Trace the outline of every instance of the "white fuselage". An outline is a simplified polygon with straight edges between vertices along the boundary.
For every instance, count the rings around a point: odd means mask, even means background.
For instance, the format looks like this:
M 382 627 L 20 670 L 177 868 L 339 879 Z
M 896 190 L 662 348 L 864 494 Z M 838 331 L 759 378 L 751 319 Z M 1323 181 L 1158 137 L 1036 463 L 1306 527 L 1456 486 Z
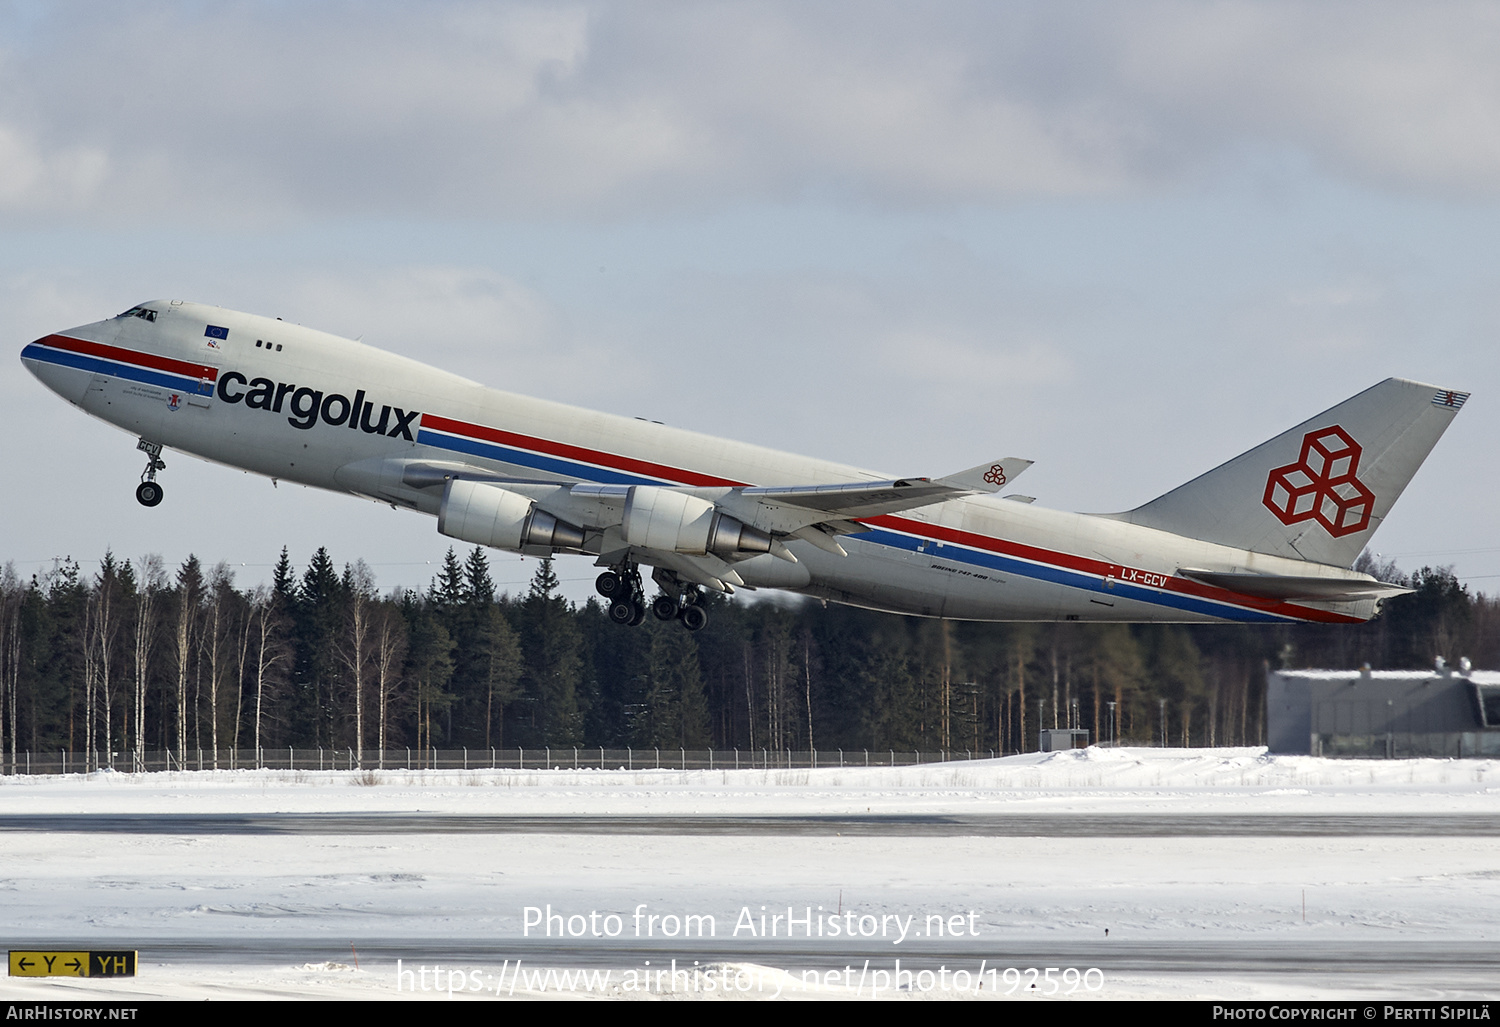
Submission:
M 286 322 L 192 303 L 150 303 L 156 319 L 122 315 L 33 342 L 22 354 L 27 366 L 49 387 L 88 412 L 130 433 L 176 450 L 272 477 L 373 498 L 436 515 L 442 489 L 416 488 L 373 469 L 393 460 L 457 462 L 507 476 L 541 481 L 702 486 L 782 486 L 883 480 L 888 477 L 858 468 L 499 391 L 407 358 Z M 1353 622 L 1373 615 L 1375 602 L 1311 603 L 1257 599 L 1178 576 L 1181 567 L 1267 574 L 1306 574 L 1306 563 L 1203 542 L 1109 517 L 1060 512 L 991 496 L 970 496 L 896 514 L 862 519 L 869 531 L 840 537 L 846 557 L 791 539 L 796 564 L 764 554 L 735 565 L 745 583 L 903 613 L 974 620 Z M 223 338 L 205 336 L 205 325 L 222 330 Z

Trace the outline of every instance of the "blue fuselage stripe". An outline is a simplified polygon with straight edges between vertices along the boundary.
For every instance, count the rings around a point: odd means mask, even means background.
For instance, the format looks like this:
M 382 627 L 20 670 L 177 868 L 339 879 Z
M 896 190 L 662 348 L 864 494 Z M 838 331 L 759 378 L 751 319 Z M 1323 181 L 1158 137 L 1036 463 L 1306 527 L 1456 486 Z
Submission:
M 23 349 L 21 358 L 36 360 L 108 376 L 152 385 L 185 394 L 211 394 L 214 386 L 192 379 L 145 369 L 118 362 L 46 347 L 33 343 Z
M 930 540 L 881 529 L 874 529 L 848 537 L 936 558 L 978 566 L 1001 572 L 1050 582 L 1119 599 L 1129 599 L 1224 619 L 1250 622 L 1275 623 L 1297 622 L 1291 618 L 1170 592 L 1166 592 L 1121 582 L 1107 589 L 1099 577 L 1047 564 L 1042 564 L 948 543 L 937 549 Z
M 417 438 L 418 443 L 476 456 L 504 463 L 571 477 L 580 480 L 603 484 L 672 486 L 676 483 L 634 475 L 604 467 L 580 463 L 467 438 L 420 429 Z

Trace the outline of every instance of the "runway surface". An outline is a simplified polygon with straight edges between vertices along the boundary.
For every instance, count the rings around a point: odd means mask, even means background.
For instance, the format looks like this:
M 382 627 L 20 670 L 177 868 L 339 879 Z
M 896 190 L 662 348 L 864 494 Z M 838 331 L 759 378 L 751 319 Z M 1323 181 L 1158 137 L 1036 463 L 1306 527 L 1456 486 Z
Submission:
M 397 959 L 475 965 L 521 958 L 546 966 L 619 966 L 666 959 L 813 965 L 843 965 L 850 960 L 910 960 L 921 966 L 987 959 L 991 966 L 1108 966 L 1120 971 L 1211 972 L 1227 969 L 1287 972 L 1346 971 L 1355 972 L 1500 971 L 1500 953 L 1464 942 L 1408 941 L 1398 948 L 1387 943 L 1316 940 L 1292 947 L 1281 941 L 1149 941 L 1101 938 L 1097 943 L 1021 943 L 983 939 L 909 940 L 898 948 L 888 943 L 842 941 L 835 953 L 825 944 L 781 940 L 749 945 L 724 939 L 695 939 L 688 944 L 530 939 L 459 938 L 359 940 L 356 952 L 361 961 L 392 963 Z M 222 963 L 228 961 L 273 964 L 301 961 L 353 958 L 348 936 L 309 937 L 301 934 L 289 937 L 156 939 L 140 943 L 140 959 L 177 963 Z M 59 938 L 10 939 L 12 949 L 56 947 Z
M 181 780 L 120 776 L 22 783 L 0 795 L 0 887 L 12 949 L 137 948 L 142 975 L 119 984 L 0 981 L 4 998 L 83 994 L 193 998 L 325 997 L 445 999 L 450 984 L 472 997 L 538 997 L 578 988 L 546 980 L 552 967 L 612 975 L 617 998 L 629 973 L 725 968 L 766 977 L 758 996 L 834 997 L 856 977 L 925 971 L 985 979 L 984 998 L 996 993 L 994 970 L 1093 969 L 1093 998 L 1474 999 L 1493 994 L 1500 969 L 1493 924 L 1500 923 L 1500 764 L 1424 761 L 1372 766 L 1244 753 L 1102 751 L 983 767 L 906 769 L 833 782 L 678 775 L 659 781 L 605 774 L 394 779 L 371 788 L 347 776 L 183 775 Z M 858 917 L 858 932 L 792 931 L 793 917 Z M 684 926 L 707 916 L 717 928 L 701 938 Z M 822 974 L 822 993 L 801 988 L 803 976 Z
M 576 835 L 731 835 L 973 837 L 1341 837 L 1361 836 L 1500 837 L 1500 814 L 1430 815 L 1321 815 L 1259 814 L 1242 816 L 1150 814 L 936 815 L 804 816 L 479 816 L 413 813 L 354 813 L 36 814 L 0 815 L 0 832 L 56 832 L 173 835 L 571 834 Z

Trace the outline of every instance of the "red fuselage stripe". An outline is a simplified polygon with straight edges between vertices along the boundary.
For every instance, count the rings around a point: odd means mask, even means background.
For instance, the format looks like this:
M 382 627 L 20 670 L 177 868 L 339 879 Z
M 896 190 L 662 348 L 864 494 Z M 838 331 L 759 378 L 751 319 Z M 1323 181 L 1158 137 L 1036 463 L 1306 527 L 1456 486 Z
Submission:
M 53 334 L 37 341 L 37 345 L 68 351 L 181 375 L 199 380 L 215 381 L 218 373 L 217 368 L 114 346 Z
M 911 520 L 893 514 L 861 519 L 863 523 L 935 539 L 1102 577 L 1114 576 L 1126 584 L 1140 584 L 1120 578 L 1123 566 L 964 531 Z M 1196 597 L 1306 620 L 1334 623 L 1363 623 L 1359 618 L 1282 601 L 1251 596 L 1165 574 L 1165 584 L 1155 587 Z
M 651 462 L 524 435 L 424 413 L 421 422 L 423 428 L 455 434 L 618 470 L 702 487 L 725 486 L 734 487 L 744 484 L 726 479 Z

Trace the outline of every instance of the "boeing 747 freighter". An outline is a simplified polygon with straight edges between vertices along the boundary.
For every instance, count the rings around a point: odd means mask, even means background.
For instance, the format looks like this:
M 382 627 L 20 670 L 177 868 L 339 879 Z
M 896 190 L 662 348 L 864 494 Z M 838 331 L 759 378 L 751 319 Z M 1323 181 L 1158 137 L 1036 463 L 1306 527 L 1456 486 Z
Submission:
M 138 438 L 147 460 L 136 498 L 148 507 L 163 501 L 161 452 L 174 449 L 271 477 L 354 495 L 436 516 L 438 531 L 458 540 L 530 555 L 581 554 L 603 568 L 596 583 L 616 623 L 637 625 L 649 612 L 695 631 L 706 623 L 703 589 L 770 588 L 902 614 L 970 620 L 1355 623 L 1371 618 L 1384 598 L 1407 591 L 1350 568 L 1466 399 L 1466 393 L 1390 378 L 1136 509 L 1102 516 L 1048 510 L 1006 490 L 1031 462 L 1006 456 L 948 476 L 899 477 L 500 391 L 398 355 L 276 319 L 180 301 L 142 303 L 115 317 L 47 336 L 24 347 L 21 359 L 37 378 L 71 403 Z M 640 578 L 643 566 L 662 591 L 649 600 Z

